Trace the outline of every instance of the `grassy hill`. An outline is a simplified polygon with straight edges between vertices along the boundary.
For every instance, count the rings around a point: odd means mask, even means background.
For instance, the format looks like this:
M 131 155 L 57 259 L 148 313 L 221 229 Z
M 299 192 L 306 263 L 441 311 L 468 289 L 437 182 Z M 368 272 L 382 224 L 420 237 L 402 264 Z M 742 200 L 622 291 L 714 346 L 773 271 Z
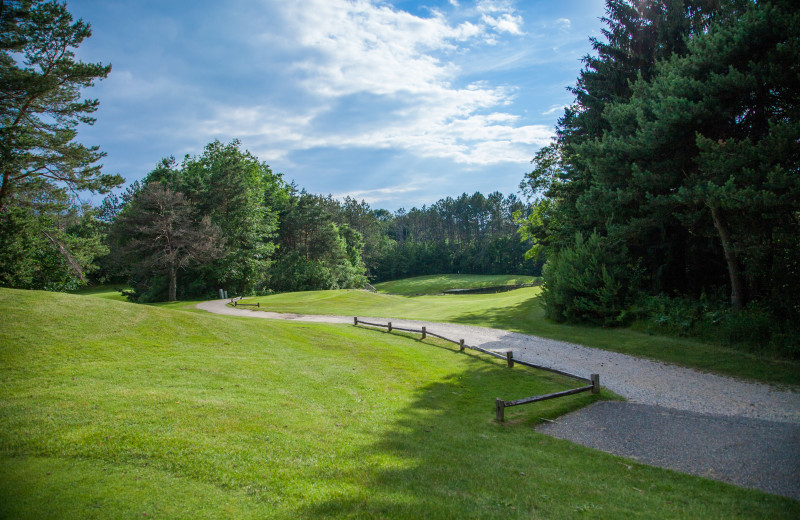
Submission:
M 626 328 L 605 328 L 586 326 L 558 324 L 546 319 L 539 299 L 541 287 L 531 287 L 501 293 L 491 294 L 405 296 L 354 290 L 297 292 L 248 299 L 244 302 L 260 301 L 262 310 L 281 312 L 417 319 L 483 326 L 530 334 L 682 365 L 713 372 L 760 381 L 796 385 L 800 385 L 800 364 L 770 358 L 761 355 L 684 338 L 658 336 Z M 405 287 L 418 287 L 425 284 L 412 279 Z
M 217 316 L 80 296 L 0 289 L 0 518 L 328 518 L 459 518 L 482 517 L 527 518 L 574 518 L 584 515 L 607 518 L 726 518 L 745 517 L 798 518 L 800 502 L 641 465 L 535 433 L 530 426 L 593 400 L 586 394 L 510 410 L 508 423 L 501 425 L 493 420 L 494 397 L 518 397 L 563 388 L 570 384 L 556 377 L 503 367 L 503 363 L 433 343 L 347 326 L 288 323 Z
M 530 284 L 540 280 L 540 278 L 522 275 L 464 275 L 442 274 L 403 279 L 375 284 L 375 288 L 382 293 L 410 296 L 439 294 L 449 289 L 474 289 L 498 286 Z

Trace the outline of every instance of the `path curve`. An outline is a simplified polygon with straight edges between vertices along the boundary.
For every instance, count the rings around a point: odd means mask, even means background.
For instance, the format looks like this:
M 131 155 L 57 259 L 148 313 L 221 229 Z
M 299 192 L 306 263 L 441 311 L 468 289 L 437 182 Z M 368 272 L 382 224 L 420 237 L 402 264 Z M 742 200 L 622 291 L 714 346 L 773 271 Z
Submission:
M 393 326 L 415 328 L 425 326 L 431 331 L 455 340 L 464 338 L 466 344 L 492 350 L 512 350 L 516 358 L 582 375 L 599 373 L 601 385 L 628 399 L 624 402 L 599 402 L 537 427 L 540 432 L 644 463 L 718 480 L 800 500 L 800 396 L 797 392 L 626 355 L 538 337 L 489 328 L 445 323 L 374 317 L 359 317 L 367 321 L 380 322 L 392 321 Z M 228 307 L 228 299 L 198 303 L 198 308 L 217 314 L 323 323 L 353 324 L 352 316 L 288 314 Z
M 599 373 L 601 385 L 633 402 L 692 412 L 800 424 L 800 393 L 764 384 L 745 381 L 660 362 L 574 344 L 491 328 L 437 322 L 375 317 L 361 317 L 367 321 L 392 322 L 394 326 L 425 327 L 432 331 L 456 340 L 463 338 L 467 344 L 488 349 L 512 350 L 516 358 L 586 376 Z M 197 308 L 218 314 L 322 323 L 352 323 L 353 316 L 288 314 L 229 307 L 228 300 L 214 300 L 198 304 Z

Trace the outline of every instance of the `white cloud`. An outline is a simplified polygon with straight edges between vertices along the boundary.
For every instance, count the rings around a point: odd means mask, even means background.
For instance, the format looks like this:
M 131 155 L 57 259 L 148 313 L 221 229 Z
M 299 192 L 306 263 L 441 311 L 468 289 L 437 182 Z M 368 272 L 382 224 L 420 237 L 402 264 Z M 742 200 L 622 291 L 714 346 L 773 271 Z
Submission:
M 369 204 L 373 204 L 377 202 L 392 201 L 405 198 L 400 196 L 407 193 L 420 192 L 426 188 L 421 184 L 403 184 L 395 186 L 382 188 L 361 190 L 355 190 L 333 194 L 333 197 L 341 200 L 348 196 L 360 201 L 363 200 Z
M 561 29 L 570 29 L 571 27 L 571 22 L 569 19 L 565 18 L 558 18 L 555 23 L 556 27 L 560 28 Z
M 481 18 L 483 22 L 495 31 L 499 33 L 506 32 L 515 35 L 519 35 L 523 34 L 521 27 L 523 20 L 521 16 L 515 14 L 516 12 L 512 4 L 509 0 L 479 0 L 477 3 L 477 10 L 482 14 Z M 494 39 L 490 37 L 489 39 L 491 44 Z
M 548 110 L 544 111 L 541 115 L 546 116 L 561 112 L 570 105 L 552 105 Z
M 209 135 L 229 134 L 241 136 L 254 145 L 253 152 L 271 151 L 270 160 L 288 153 L 325 147 L 345 148 L 401 149 L 421 157 L 443 158 L 469 165 L 484 165 L 512 161 L 529 161 L 532 145 L 549 143 L 553 130 L 541 125 L 520 125 L 518 116 L 503 111 L 513 100 L 516 89 L 479 82 L 458 86 L 460 69 L 446 57 L 464 52 L 489 30 L 518 33 L 521 20 L 507 2 L 479 2 L 484 23 L 451 23 L 438 11 L 424 18 L 367 0 L 304 0 L 279 4 L 285 18 L 283 41 L 304 57 L 291 67 L 299 88 L 315 100 L 315 106 L 302 109 L 301 113 L 267 105 L 218 108 L 212 117 L 199 123 L 197 130 Z M 351 125 L 343 114 L 342 124 L 335 128 L 321 122 L 337 119 L 337 107 L 354 99 L 368 103 L 380 100 L 380 109 Z
M 478 0 L 476 4 L 479 11 L 484 12 L 512 12 L 514 11 L 512 3 L 510 0 Z

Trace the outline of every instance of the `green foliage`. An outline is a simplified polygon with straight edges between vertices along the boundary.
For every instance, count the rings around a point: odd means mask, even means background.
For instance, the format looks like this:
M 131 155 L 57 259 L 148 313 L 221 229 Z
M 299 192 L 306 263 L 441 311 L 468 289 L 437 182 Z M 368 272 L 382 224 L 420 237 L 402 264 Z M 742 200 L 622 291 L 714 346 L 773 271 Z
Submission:
M 270 288 L 282 291 L 349 288 L 362 288 L 366 282 L 365 267 L 362 258 L 364 247 L 362 234 L 346 224 L 338 225 L 334 221 L 341 210 L 340 205 L 331 199 L 302 192 L 290 196 L 281 208 L 280 217 L 280 255 L 271 270 Z
M 586 236 L 594 230 L 611 241 L 626 244 L 626 254 L 605 259 L 608 272 L 639 263 L 646 274 L 640 287 L 651 295 L 676 294 L 691 298 L 728 290 L 733 311 L 747 308 L 748 302 L 776 317 L 775 326 L 799 318 L 800 293 L 790 289 L 800 284 L 800 106 L 797 44 L 800 15 L 790 3 L 738 1 L 716 2 L 607 2 L 605 41 L 592 40 L 598 55 L 585 58 L 586 66 L 574 89 L 575 103 L 560 120 L 554 145 L 536 155 L 536 167 L 523 184 L 545 196 L 522 223 L 522 232 L 536 244 L 531 254 L 543 252 L 552 260 L 560 251 L 571 250 L 576 231 Z M 596 304 L 602 308 L 607 295 L 598 292 Z M 564 316 L 561 308 L 552 310 L 553 316 Z M 559 297 L 547 301 L 559 306 Z
M 172 157 L 163 159 L 145 178 L 142 185 L 135 185 L 120 197 L 108 197 L 102 206 L 108 218 L 114 222 L 111 229 L 113 249 L 110 261 L 116 271 L 128 274 L 128 281 L 135 291 L 135 297 L 141 301 L 213 296 L 218 288 L 223 288 L 231 294 L 247 294 L 266 291 L 269 280 L 269 270 L 275 253 L 278 224 L 278 208 L 288 200 L 288 188 L 281 177 L 247 151 L 240 150 L 240 142 L 235 140 L 227 145 L 216 141 L 207 145 L 200 156 L 186 156 L 180 166 Z M 180 216 L 182 236 L 191 240 L 180 240 L 185 254 L 178 255 L 186 261 L 175 263 L 176 276 L 170 275 L 171 270 L 167 264 L 155 265 L 151 253 L 162 250 L 162 244 L 155 243 L 159 235 L 150 236 L 152 247 L 143 243 L 144 234 L 134 239 L 138 247 L 131 247 L 132 235 L 136 234 L 129 225 L 132 219 L 137 221 L 135 225 L 143 229 L 158 227 L 159 211 L 141 212 L 136 205 L 156 187 L 161 185 L 175 200 L 170 205 L 172 213 Z M 186 274 L 177 277 L 179 271 Z
M 0 286 L 57 290 L 70 290 L 86 283 L 88 275 L 96 269 L 95 259 L 107 251 L 101 243 L 101 230 L 93 211 L 75 202 L 71 194 L 85 190 L 104 193 L 123 181 L 118 175 L 102 175 L 100 166 L 94 164 L 104 155 L 95 147 L 86 147 L 74 141 L 79 123 L 91 124 L 95 121 L 90 115 L 98 108 L 97 100 L 81 100 L 81 91 L 109 74 L 110 66 L 83 63 L 74 59 L 74 51 L 90 33 L 89 25 L 81 20 L 74 23 L 65 6 L 59 2 L 27 1 L 7 1 L 0 8 L 0 210 Z
M 393 214 L 381 213 L 380 221 L 390 242 L 381 248 L 382 255 L 369 273 L 377 281 L 393 280 L 409 276 L 446 273 L 480 274 L 491 275 L 511 272 L 532 275 L 539 275 L 542 261 L 532 262 L 525 259 L 525 251 L 531 244 L 520 242 L 517 232 L 517 221 L 524 218 L 529 208 L 514 195 L 504 196 L 497 191 L 486 196 L 479 192 L 469 195 L 465 193 L 456 198 L 444 198 L 430 206 L 416 207 L 407 212 L 403 208 Z
M 149 282 L 165 276 L 169 282 L 167 299 L 174 302 L 177 298 L 177 275 L 179 270 L 212 261 L 222 255 L 218 228 L 211 226 L 209 217 L 197 218 L 193 216 L 193 209 L 179 192 L 172 191 L 169 187 L 154 182 L 146 185 L 116 221 L 124 260 L 134 280 L 140 280 L 139 289 L 150 283 L 150 292 L 162 285 Z M 145 301 L 153 296 L 145 295 Z
M 81 19 L 74 23 L 64 4 L 54 1 L 38 1 L 32 2 L 9 2 L 0 12 L 0 24 L 3 29 L 0 39 L 0 173 L 2 177 L 0 188 L 0 212 L 4 209 L 21 185 L 37 180 L 51 187 L 66 187 L 74 191 L 86 190 L 106 192 L 123 181 L 118 175 L 104 175 L 94 163 L 104 155 L 95 147 L 87 147 L 74 141 L 79 123 L 92 124 L 95 120 L 90 116 L 98 107 L 97 100 L 81 100 L 81 90 L 92 86 L 95 80 L 106 78 L 112 67 L 75 61 L 74 51 L 91 33 L 89 25 Z
M 623 244 L 616 243 L 594 232 L 586 238 L 578 232 L 572 247 L 561 249 L 549 259 L 544 268 L 543 300 L 547 316 L 556 321 L 584 321 L 605 326 L 622 325 L 627 319 L 627 310 L 636 298 L 641 276 L 638 266 L 623 264 L 627 252 Z
M 787 359 L 800 359 L 800 346 L 796 340 L 800 335 L 800 329 L 796 323 L 782 320 L 766 305 L 753 302 L 743 309 L 736 311 L 725 304 L 723 298 L 703 298 L 672 297 L 658 295 L 646 297 L 637 304 L 643 319 L 635 324 L 635 328 L 660 334 L 667 334 L 682 337 L 692 337 L 755 352 L 778 356 Z
M 93 210 L 87 206 L 77 207 L 59 190 L 51 190 L 48 196 L 45 188 L 34 189 L 35 199 L 27 193 L 15 193 L 15 204 L 7 206 L 0 214 L 0 286 L 57 291 L 69 291 L 86 284 L 88 276 L 97 269 L 94 259 L 107 253 L 108 249 L 102 243 L 102 230 Z

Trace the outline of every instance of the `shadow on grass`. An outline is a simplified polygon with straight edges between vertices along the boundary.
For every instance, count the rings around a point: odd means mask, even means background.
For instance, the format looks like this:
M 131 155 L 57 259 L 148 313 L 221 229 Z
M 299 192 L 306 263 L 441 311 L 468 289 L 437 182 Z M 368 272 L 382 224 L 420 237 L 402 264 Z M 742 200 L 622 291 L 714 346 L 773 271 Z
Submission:
M 537 330 L 533 323 L 534 319 L 544 320 L 541 301 L 539 296 L 532 297 L 512 306 L 490 308 L 479 312 L 471 312 L 451 317 L 448 321 L 469 325 L 484 326 L 506 330 L 531 334 L 536 334 Z
M 466 370 L 419 388 L 410 404 L 392 414 L 397 419 L 368 446 L 354 451 L 351 456 L 360 462 L 358 469 L 317 475 L 316 481 L 335 491 L 310 502 L 295 513 L 298 518 L 573 518 L 585 515 L 607 518 L 701 518 L 754 517 L 793 518 L 800 510 L 800 503 L 717 482 L 649 467 L 543 435 L 531 429 L 543 419 L 550 419 L 596 401 L 600 397 L 587 393 L 512 409 L 503 425 L 494 420 L 494 399 L 513 393 L 530 395 L 563 389 L 571 384 L 563 378 L 507 368 L 491 359 L 475 357 Z M 473 355 L 454 351 L 453 356 Z
M 470 312 L 450 317 L 447 321 L 469 325 L 486 326 L 563 341 L 640 357 L 648 358 L 725 375 L 778 384 L 800 385 L 800 363 L 738 348 L 705 342 L 696 339 L 654 335 L 627 327 L 609 328 L 587 325 L 557 323 L 545 318 L 540 296 L 536 295 L 513 306 L 492 308 L 479 312 Z
M 361 468 L 340 476 L 342 487 L 348 491 L 311 506 L 298 513 L 299 517 L 322 518 L 335 517 L 372 518 L 446 518 L 507 516 L 528 518 L 537 508 L 540 500 L 531 493 L 520 493 L 519 479 L 536 471 L 534 464 L 519 453 L 519 449 L 530 450 L 533 445 L 560 443 L 536 434 L 531 428 L 543 417 L 551 418 L 594 402 L 599 397 L 588 394 L 522 407 L 509 415 L 505 424 L 494 421 L 494 402 L 496 397 L 531 395 L 568 388 L 571 382 L 562 378 L 535 375 L 530 371 L 508 368 L 490 358 L 455 351 L 452 355 L 473 357 L 467 370 L 420 388 L 410 404 L 394 414 L 397 419 L 390 428 L 391 432 L 375 439 L 374 443 L 352 456 L 363 463 Z

